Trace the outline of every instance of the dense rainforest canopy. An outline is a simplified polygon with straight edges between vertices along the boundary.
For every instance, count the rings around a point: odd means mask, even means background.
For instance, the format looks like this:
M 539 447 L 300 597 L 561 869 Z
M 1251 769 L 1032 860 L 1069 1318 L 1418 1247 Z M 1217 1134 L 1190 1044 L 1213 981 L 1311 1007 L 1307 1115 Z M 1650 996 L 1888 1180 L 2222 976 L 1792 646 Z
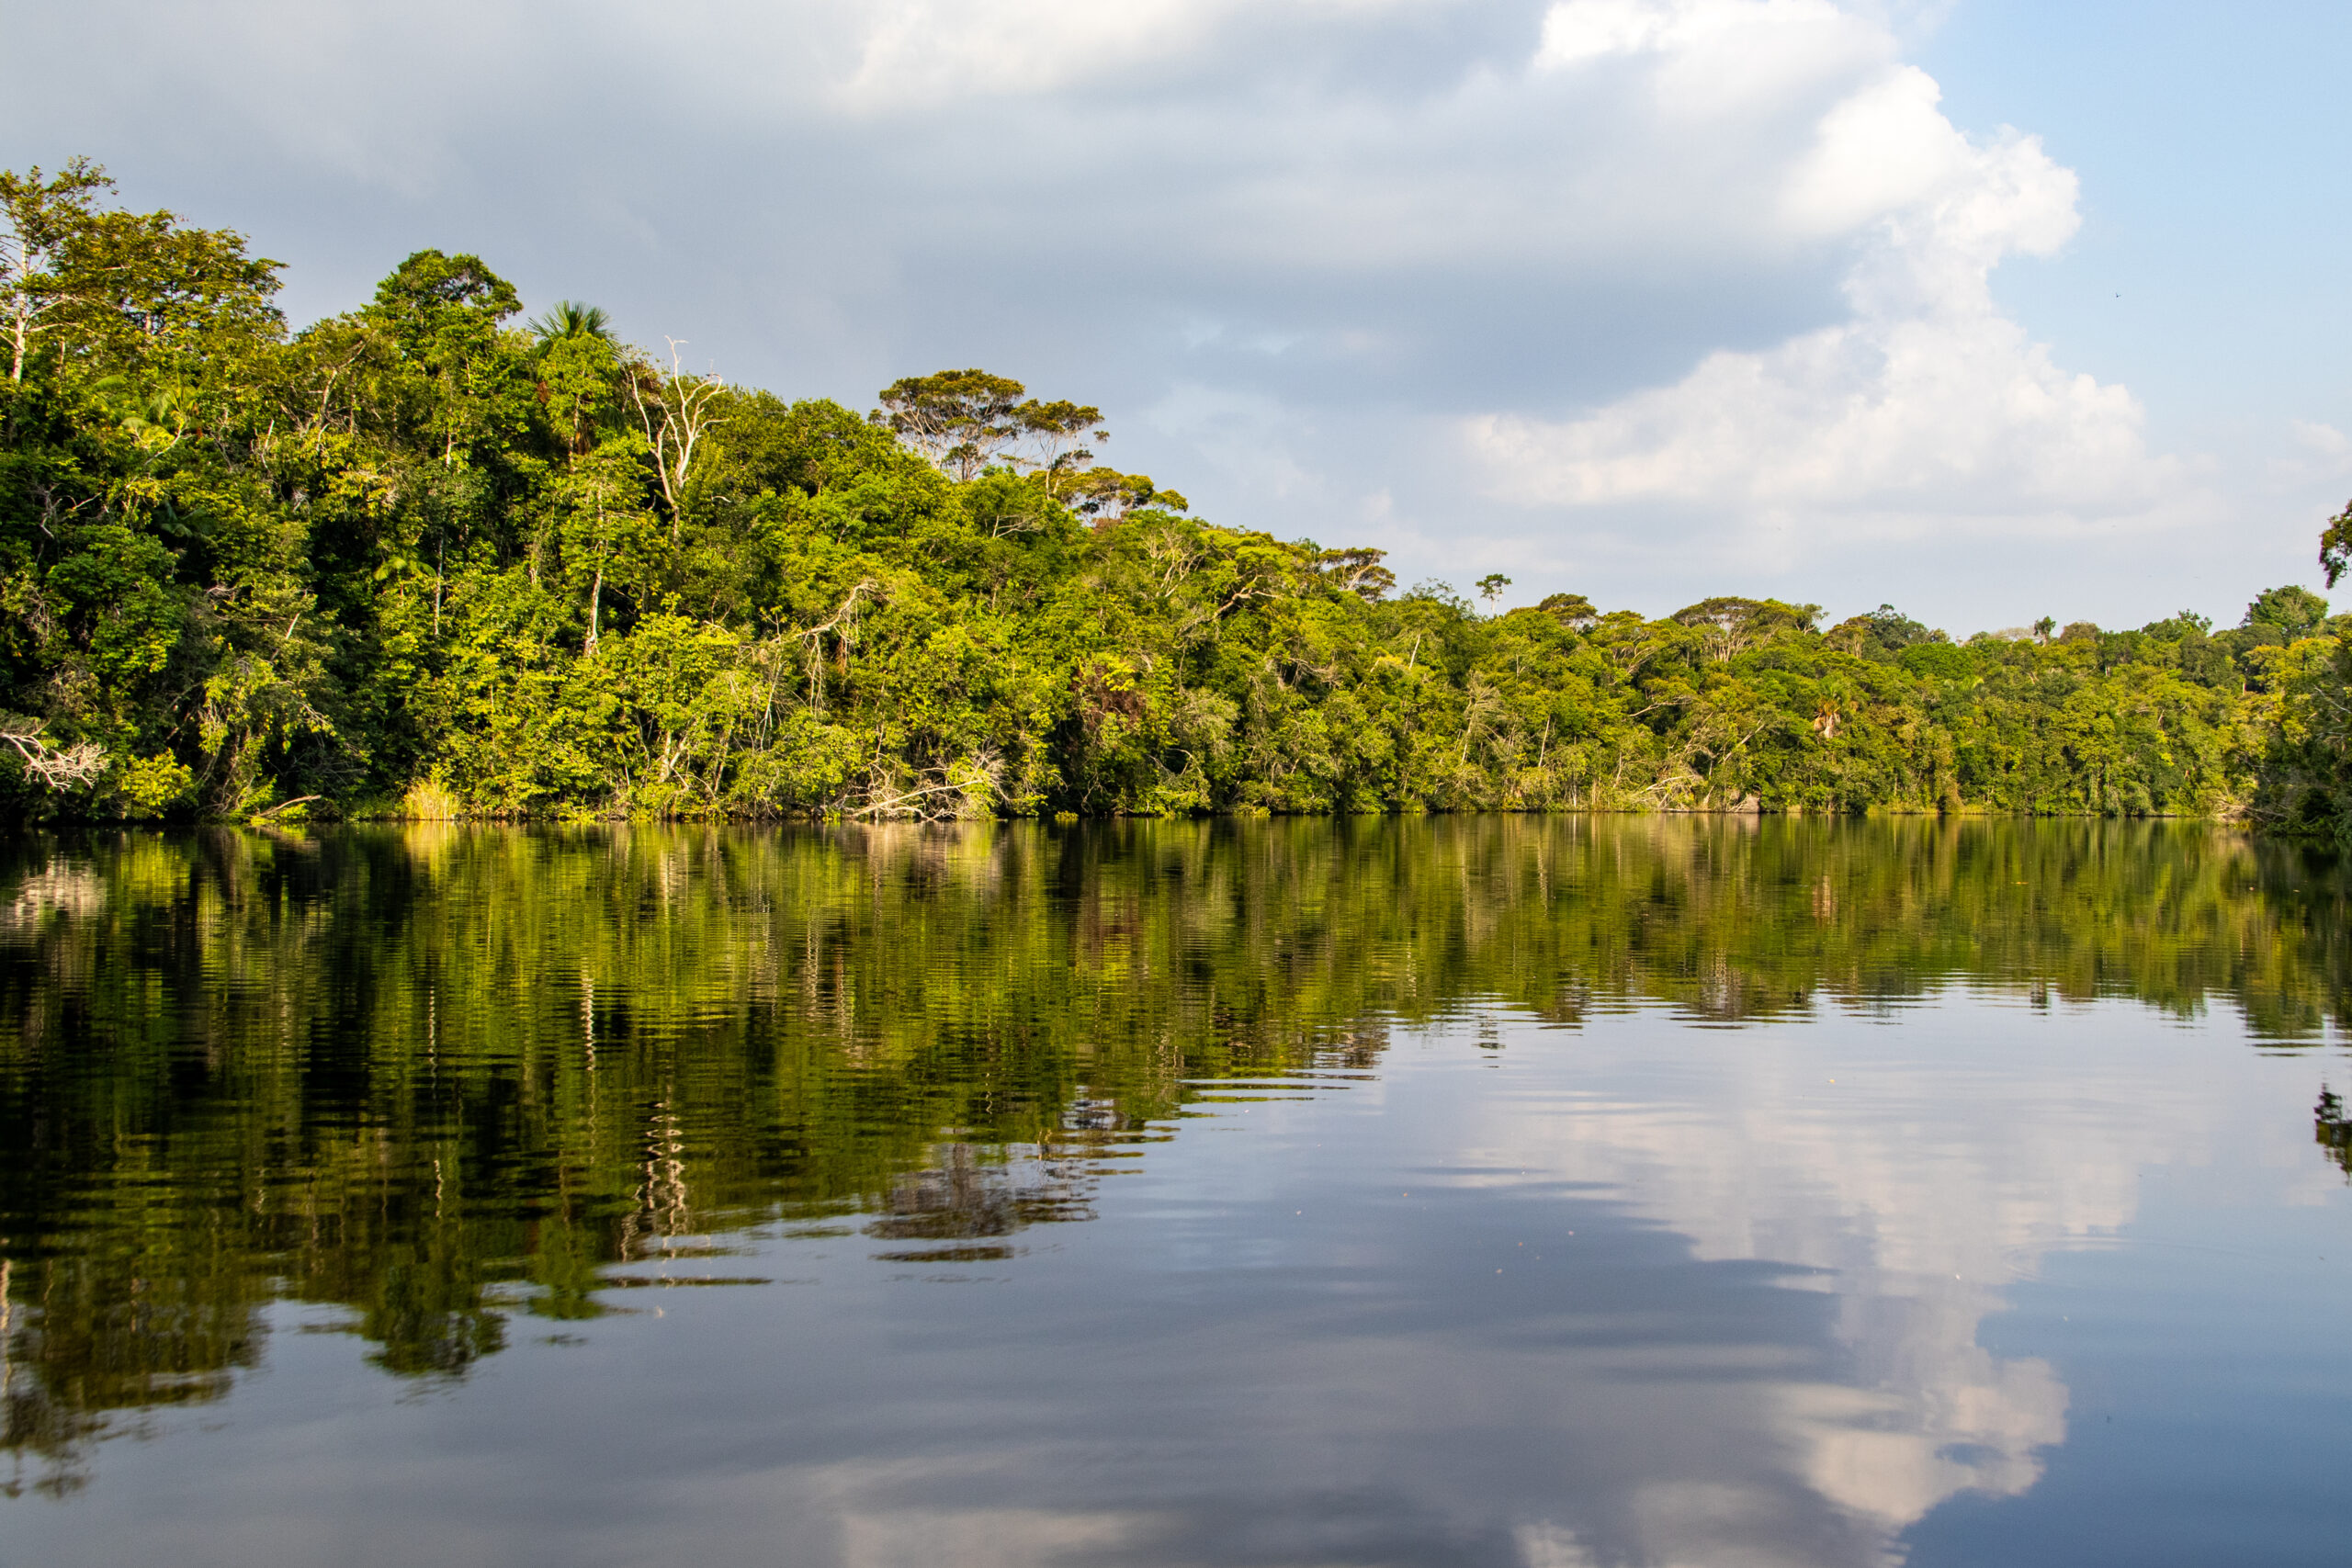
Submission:
M 618 342 L 602 310 L 567 302 L 526 321 L 516 291 L 475 257 L 420 250 L 356 310 L 291 333 L 272 302 L 278 271 L 234 233 L 115 209 L 97 168 L 0 175 L 0 356 L 8 364 L 0 465 L 0 792 L 13 815 L 96 818 L 388 814 L 532 817 L 1011 815 L 1609 808 L 2239 814 L 2328 829 L 2345 817 L 2345 628 L 2308 590 L 2273 589 L 2231 630 L 2185 613 L 2129 632 L 2078 623 L 1953 640 L 1887 607 L 1824 628 L 1815 606 L 1722 596 L 1655 620 L 1567 595 L 1497 615 L 1436 583 L 1400 592 L 1376 550 L 1322 547 L 1195 519 L 1180 494 L 1095 462 L 1102 415 L 976 369 L 900 380 L 872 413 L 740 388 Z

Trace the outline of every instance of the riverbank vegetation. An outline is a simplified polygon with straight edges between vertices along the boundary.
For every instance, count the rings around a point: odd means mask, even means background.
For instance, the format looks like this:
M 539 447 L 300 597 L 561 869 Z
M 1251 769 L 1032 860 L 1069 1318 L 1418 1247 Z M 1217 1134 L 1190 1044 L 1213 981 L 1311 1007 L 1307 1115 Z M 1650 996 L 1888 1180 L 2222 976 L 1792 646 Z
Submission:
M 902 379 L 870 412 L 747 389 L 618 341 L 601 310 L 568 302 L 526 318 L 515 290 L 476 257 L 418 251 L 359 308 L 292 333 L 273 303 L 278 271 L 234 233 L 115 209 L 102 172 L 84 164 L 0 177 L 0 354 L 8 366 L 0 476 L 0 809 L 62 819 L 387 815 L 525 818 L 1056 816 L 1637 809 L 2239 815 L 2326 830 L 2346 819 L 2344 619 L 2299 587 L 2262 593 L 2235 629 L 2184 614 L 2119 632 L 2079 622 L 1954 639 L 1887 607 L 1826 626 L 1817 606 L 1720 596 L 1656 619 L 1568 594 L 1494 614 L 1505 581 L 1399 588 L 1376 551 L 1285 540 L 1193 516 L 1182 494 L 1101 462 L 1102 415 L 975 369 Z

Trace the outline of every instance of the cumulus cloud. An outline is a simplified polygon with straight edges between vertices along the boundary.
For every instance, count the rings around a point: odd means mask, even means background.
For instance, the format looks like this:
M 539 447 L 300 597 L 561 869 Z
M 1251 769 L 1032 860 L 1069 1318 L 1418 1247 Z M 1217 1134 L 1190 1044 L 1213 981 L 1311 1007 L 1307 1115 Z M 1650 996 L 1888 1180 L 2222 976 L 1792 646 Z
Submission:
M 1938 85 L 1919 70 L 1883 56 L 1853 77 L 1771 175 L 1777 215 L 1792 237 L 1851 241 L 1842 288 L 1846 318 L 1758 350 L 1717 349 L 1672 384 L 1635 391 L 1565 420 L 1499 411 L 1466 420 L 1464 432 L 1491 493 L 1523 505 L 1573 510 L 1652 501 L 1707 509 L 1766 554 L 1787 553 L 1793 524 L 1815 551 L 1825 542 L 1969 528 L 1983 537 L 2113 516 L 2144 517 L 2181 489 L 2183 464 L 2148 449 L 2143 410 L 2127 389 L 2064 369 L 1994 301 L 1989 275 L 2007 256 L 2051 254 L 2076 230 L 2077 181 L 2030 137 L 2008 130 L 1981 141 L 1965 136 L 1939 112 Z M 1670 75 L 1680 51 L 1712 50 L 1738 28 L 1860 26 L 1827 6 L 1798 0 L 1570 0 L 1554 9 L 1543 58 L 1574 64 L 1609 53 L 1646 55 L 1651 71 Z

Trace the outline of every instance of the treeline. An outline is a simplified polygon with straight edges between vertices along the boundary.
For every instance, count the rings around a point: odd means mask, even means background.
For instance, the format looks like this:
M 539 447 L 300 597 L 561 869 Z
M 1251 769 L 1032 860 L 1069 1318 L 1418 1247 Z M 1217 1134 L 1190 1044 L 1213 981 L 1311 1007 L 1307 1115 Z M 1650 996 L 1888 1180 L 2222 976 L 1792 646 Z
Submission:
M 899 381 L 872 413 L 736 387 L 618 342 L 600 310 L 568 303 L 525 321 L 515 290 L 474 257 L 419 251 L 359 309 L 291 333 L 273 301 L 278 271 L 234 233 L 111 208 L 103 173 L 85 164 L 0 178 L 0 349 L 9 363 L 0 456 L 0 787 L 14 815 L 82 819 L 386 815 L 531 818 L 1002 816 L 1600 808 L 2242 815 L 2324 828 L 2344 818 L 2344 626 L 2307 590 L 2274 589 L 2227 631 L 2188 614 L 2120 633 L 2080 623 L 1951 640 L 1888 607 L 1823 628 L 1816 607 L 1725 596 L 1654 620 L 1568 595 L 1495 615 L 1437 583 L 1400 591 L 1376 550 L 1324 548 L 1195 519 L 1181 495 L 1095 461 L 1102 414 L 974 369 Z

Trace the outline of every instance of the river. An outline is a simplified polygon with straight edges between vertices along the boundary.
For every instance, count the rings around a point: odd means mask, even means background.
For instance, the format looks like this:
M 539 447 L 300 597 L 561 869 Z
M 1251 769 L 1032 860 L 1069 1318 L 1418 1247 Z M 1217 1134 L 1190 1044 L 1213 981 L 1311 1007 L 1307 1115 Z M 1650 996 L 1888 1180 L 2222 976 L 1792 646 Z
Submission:
M 2352 1447 L 2352 1122 L 2350 876 L 2333 855 L 2188 823 L 1474 817 L 790 829 L 411 828 L 29 836 L 0 845 L 1 1563 L 729 1565 L 1363 1564 L 2312 1564 L 2343 1561 L 2337 1493 Z

